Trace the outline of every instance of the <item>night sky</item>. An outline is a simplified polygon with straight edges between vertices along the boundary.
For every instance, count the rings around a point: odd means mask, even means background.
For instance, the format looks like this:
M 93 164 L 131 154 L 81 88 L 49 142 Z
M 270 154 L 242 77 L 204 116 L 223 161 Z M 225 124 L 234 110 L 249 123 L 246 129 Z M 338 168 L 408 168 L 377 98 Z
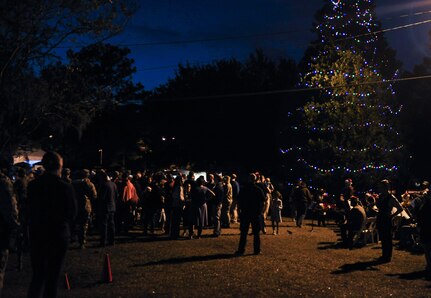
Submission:
M 166 82 L 168 78 L 173 76 L 178 63 L 198 63 L 205 64 L 222 58 L 235 58 L 242 61 L 257 48 L 263 49 L 267 55 L 274 57 L 289 57 L 299 60 L 310 41 L 315 38 L 311 32 L 314 13 L 323 6 L 324 0 L 207 0 L 203 1 L 187 0 L 141 0 L 139 9 L 122 34 L 111 39 L 108 42 L 129 47 L 132 52 L 131 56 L 135 61 L 137 72 L 134 76 L 134 80 L 143 83 L 146 89 L 150 90 L 159 85 Z M 390 28 L 431 19 L 431 0 L 376 0 L 377 14 L 383 24 L 383 28 Z M 413 65 L 419 63 L 427 53 L 429 41 L 428 33 L 431 29 L 431 23 L 385 33 L 391 46 L 396 49 L 398 58 L 403 61 L 405 69 L 411 69 Z

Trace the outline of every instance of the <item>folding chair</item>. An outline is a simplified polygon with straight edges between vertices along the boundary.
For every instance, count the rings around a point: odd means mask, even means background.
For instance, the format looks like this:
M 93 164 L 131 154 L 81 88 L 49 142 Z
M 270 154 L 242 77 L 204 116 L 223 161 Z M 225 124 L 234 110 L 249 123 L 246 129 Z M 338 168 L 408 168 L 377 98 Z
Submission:
M 374 217 L 369 217 L 371 218 L 367 218 L 366 224 L 364 229 L 362 231 L 362 237 L 364 244 L 371 243 L 378 243 L 379 241 L 378 230 L 377 232 L 376 225 L 376 218 Z

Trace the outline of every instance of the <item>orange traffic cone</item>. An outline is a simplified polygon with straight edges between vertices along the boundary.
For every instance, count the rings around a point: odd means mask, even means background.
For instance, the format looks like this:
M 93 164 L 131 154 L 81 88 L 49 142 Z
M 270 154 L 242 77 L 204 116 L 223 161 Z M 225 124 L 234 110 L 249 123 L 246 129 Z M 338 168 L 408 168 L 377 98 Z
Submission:
M 67 273 L 65 273 L 64 276 L 65 289 L 70 290 L 70 285 Z
M 111 267 L 109 254 L 105 254 L 105 258 L 103 268 L 102 277 L 102 281 L 108 283 L 112 283 L 113 280 Z

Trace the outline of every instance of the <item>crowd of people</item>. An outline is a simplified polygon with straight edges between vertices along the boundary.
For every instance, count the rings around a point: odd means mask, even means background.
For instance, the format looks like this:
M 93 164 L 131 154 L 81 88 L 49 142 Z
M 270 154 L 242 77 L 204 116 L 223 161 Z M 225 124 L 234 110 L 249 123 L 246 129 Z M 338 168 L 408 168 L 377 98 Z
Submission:
M 357 196 L 351 179 L 347 179 L 339 196 L 330 196 L 323 190 L 311 192 L 304 181 L 299 180 L 288 195 L 283 197 L 282 190 L 272 184 L 271 179 L 259 173 L 251 173 L 246 182 L 239 185 L 237 174 L 224 175 L 213 173 L 198 177 L 191 171 L 187 174 L 158 172 L 154 173 L 105 171 L 101 169 L 94 171 L 85 169 L 74 171 L 64 168 L 61 156 L 54 152 L 47 152 L 42 160 L 44 172 L 28 173 L 21 169 L 16 172 L 14 182 L 7 175 L 10 171 L 9 164 L 2 162 L 0 178 L 0 258 L 0 290 L 2 286 L 10 246 L 16 247 L 19 261 L 24 250 L 30 252 L 33 275 L 29 290 L 29 297 L 40 297 L 42 292 L 55 298 L 57 282 L 69 244 L 76 241 L 81 249 L 87 248 L 87 232 L 91 229 L 100 234 L 99 247 L 115 245 L 116 235 L 126 234 L 140 224 L 143 235 L 153 238 L 156 229 L 173 239 L 184 237 L 191 239 L 202 237 L 204 227 L 212 230 L 211 236 L 216 238 L 222 235 L 222 230 L 240 222 L 240 238 L 236 255 L 244 255 L 250 224 L 252 228 L 254 254 L 260 254 L 260 234 L 267 234 L 266 220 L 271 219 L 273 235 L 279 235 L 284 205 L 298 228 L 302 228 L 306 215 L 317 221 L 318 226 L 326 226 L 328 219 L 333 219 L 341 228 L 342 240 L 346 247 L 353 249 L 358 246 L 359 240 L 370 218 L 374 218 L 382 245 L 382 256 L 378 261 L 390 263 L 392 256 L 392 242 L 394 235 L 394 228 L 398 229 L 400 239 L 421 239 L 426 258 L 428 277 L 431 277 L 431 195 L 428 182 L 423 182 L 421 191 L 404 193 L 400 201 L 394 196 L 388 180 L 380 181 L 376 194 L 366 193 L 361 198 Z M 407 225 L 415 229 L 401 229 Z
M 423 181 L 418 190 L 406 191 L 398 198 L 395 194 L 390 181 L 386 179 L 378 182 L 374 193 L 367 192 L 361 196 L 355 191 L 352 179 L 346 179 L 344 187 L 338 197 L 330 196 L 322 189 L 317 191 L 312 195 L 304 181 L 299 181 L 293 190 L 290 199 L 294 207 L 293 211 L 297 226 L 301 226 L 306 213 L 312 214 L 318 225 L 325 226 L 328 218 L 332 218 L 340 228 L 342 243 L 346 248 L 353 249 L 366 245 L 367 239 L 363 237 L 365 233 L 375 233 L 382 245 L 382 256 L 377 260 L 382 263 L 390 262 L 392 258 L 393 240 L 397 237 L 399 248 L 420 249 L 425 253 L 427 278 L 431 279 L 431 252 L 430 248 L 431 230 L 431 194 L 428 181 Z

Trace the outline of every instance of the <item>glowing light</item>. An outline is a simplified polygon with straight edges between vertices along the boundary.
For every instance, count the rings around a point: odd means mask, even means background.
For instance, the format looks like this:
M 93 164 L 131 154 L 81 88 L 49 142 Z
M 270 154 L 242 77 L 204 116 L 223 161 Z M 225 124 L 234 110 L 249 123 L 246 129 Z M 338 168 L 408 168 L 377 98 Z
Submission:
M 362 173 L 370 171 L 393 172 L 399 170 L 398 166 L 389 164 L 396 160 L 386 156 L 404 149 L 404 145 L 398 145 L 399 137 L 393 121 L 402 111 L 403 107 L 394 102 L 394 86 L 388 82 L 400 75 L 398 70 L 388 75 L 380 71 L 388 66 L 388 60 L 379 60 L 383 49 L 378 48 L 380 39 L 376 34 L 368 34 L 377 31 L 380 27 L 379 21 L 375 18 L 372 0 L 358 0 L 349 2 L 338 0 L 331 0 L 321 23 L 315 26 L 318 35 L 317 54 L 310 58 L 308 65 L 308 72 L 301 74 L 302 86 L 313 88 L 321 88 L 320 95 L 297 110 L 301 116 L 294 119 L 306 119 L 302 122 L 291 121 L 291 133 L 303 135 L 308 142 L 299 146 L 295 146 L 285 149 L 280 148 L 280 153 L 289 157 L 295 157 L 296 161 L 317 174 L 332 175 L 336 172 L 353 173 Z M 354 142 L 349 139 L 350 132 L 357 138 Z M 372 82 L 387 82 L 377 86 Z M 287 117 L 295 117 L 296 113 L 289 113 Z M 359 160 L 353 161 L 352 156 L 356 156 Z M 317 159 L 316 156 L 328 158 Z M 378 138 L 382 134 L 385 138 Z
M 390 172 L 398 171 L 400 167 L 393 165 L 395 166 L 392 166 L 384 164 L 380 164 L 376 165 L 372 163 L 354 168 L 342 166 L 333 167 L 329 168 L 323 168 L 312 164 L 308 162 L 304 159 L 298 159 L 298 162 L 300 162 L 312 169 L 321 173 L 330 173 L 339 170 L 343 171 L 347 173 L 361 173 L 368 170 L 378 170 Z

